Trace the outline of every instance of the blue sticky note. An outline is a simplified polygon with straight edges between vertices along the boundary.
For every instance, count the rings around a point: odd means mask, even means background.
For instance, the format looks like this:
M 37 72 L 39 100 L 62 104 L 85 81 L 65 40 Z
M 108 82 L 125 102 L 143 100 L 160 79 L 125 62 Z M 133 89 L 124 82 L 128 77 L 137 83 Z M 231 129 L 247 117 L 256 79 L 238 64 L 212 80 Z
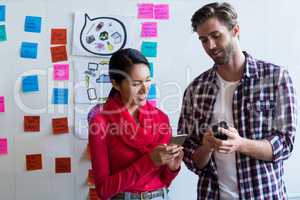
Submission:
M 149 57 L 156 57 L 157 55 L 157 42 L 142 42 L 142 45 L 141 50 L 144 56 Z
M 31 32 L 40 33 L 41 31 L 41 22 L 42 18 L 41 17 L 31 16 L 26 16 L 25 20 L 24 31 L 27 32 Z
M 6 41 L 7 40 L 6 29 L 5 30 L 5 25 L 0 25 L 0 41 Z
M 154 76 L 154 70 L 153 72 L 154 68 L 153 70 L 154 66 L 153 63 L 149 63 L 150 73 L 150 78 L 153 78 Z
M 6 14 L 6 9 L 5 5 L 0 5 L 0 22 L 4 22 L 6 20 L 6 16 L 5 18 Z
M 25 58 L 29 58 L 36 59 L 37 57 L 37 51 L 38 45 L 37 43 L 23 42 L 22 41 L 21 50 L 21 57 Z
M 22 91 L 26 93 L 27 92 L 34 92 L 39 91 L 38 76 L 36 75 L 32 75 L 28 76 L 24 76 L 22 79 Z
M 54 88 L 53 91 L 53 96 L 52 100 L 53 104 L 68 104 L 68 89 L 66 88 Z
M 156 85 L 155 84 L 151 84 L 150 87 L 148 95 L 148 99 L 156 99 Z

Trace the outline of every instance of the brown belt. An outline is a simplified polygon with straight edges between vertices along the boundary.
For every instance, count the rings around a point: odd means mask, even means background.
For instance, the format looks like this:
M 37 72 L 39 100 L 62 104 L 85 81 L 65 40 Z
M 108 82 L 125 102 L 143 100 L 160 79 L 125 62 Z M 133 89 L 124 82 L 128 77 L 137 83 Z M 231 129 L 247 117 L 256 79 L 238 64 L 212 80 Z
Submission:
M 130 199 L 133 200 L 145 200 L 152 199 L 158 197 L 164 197 L 164 189 L 159 189 L 161 190 L 157 190 L 148 192 L 137 193 L 133 193 L 129 192 Z M 120 199 L 124 199 L 125 197 L 125 193 L 119 193 L 119 194 L 113 197 L 112 199 L 115 200 Z

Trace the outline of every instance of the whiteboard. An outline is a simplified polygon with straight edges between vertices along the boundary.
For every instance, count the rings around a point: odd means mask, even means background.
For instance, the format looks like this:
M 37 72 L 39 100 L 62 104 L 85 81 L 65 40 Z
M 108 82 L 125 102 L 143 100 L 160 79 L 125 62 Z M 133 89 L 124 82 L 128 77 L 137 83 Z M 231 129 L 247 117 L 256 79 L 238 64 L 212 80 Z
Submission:
M 7 137 L 9 154 L 5 156 L 0 156 L 0 199 L 15 200 L 23 199 L 27 200 L 50 199 L 64 200 L 69 199 L 84 200 L 88 197 L 87 172 L 90 167 L 90 162 L 86 156 L 86 147 L 87 141 L 75 135 L 75 106 L 73 86 L 74 80 L 74 63 L 87 61 L 86 57 L 72 55 L 74 12 L 86 12 L 104 16 L 109 15 L 116 15 L 136 18 L 138 1 L 96 0 L 75 1 L 67 0 L 63 1 L 57 0 L 1 0 L 0 4 L 6 4 L 6 12 L 7 42 L 0 42 L 0 96 L 6 96 L 6 112 L 0 114 L 0 137 Z M 158 37 L 151 39 L 143 39 L 139 37 L 140 29 L 131 34 L 137 35 L 132 47 L 139 49 L 142 41 L 155 41 L 158 45 L 158 54 L 156 58 L 148 58 L 154 65 L 155 76 L 154 81 L 157 86 L 158 107 L 165 111 L 169 116 L 175 135 L 181 107 L 182 95 L 187 85 L 197 76 L 212 66 L 212 62 L 206 55 L 197 37 L 192 31 L 190 24 L 191 15 L 199 8 L 210 1 L 200 1 L 196 0 L 184 1 L 161 1 L 155 0 L 151 3 L 168 3 L 170 7 L 170 20 L 153 20 L 158 22 Z M 298 55 L 300 51 L 300 24 L 297 13 L 300 2 L 296 0 L 284 1 L 258 0 L 246 1 L 230 0 L 239 12 L 241 31 L 241 47 L 254 56 L 286 67 L 292 76 L 296 88 L 298 103 L 300 99 L 300 80 L 296 77 L 299 72 L 300 61 Z M 51 28 L 67 28 L 67 50 L 70 66 L 70 80 L 61 82 L 53 81 L 52 76 L 52 66 L 50 50 L 50 40 Z M 182 165 L 182 170 L 171 186 L 170 197 L 175 200 L 190 199 L 196 199 L 196 193 L 197 177 Z M 300 177 L 297 167 L 300 160 L 300 152 L 299 141 L 296 134 L 293 156 L 285 163 L 285 181 L 290 199 L 300 199 L 300 190 L 297 183 Z M 39 74 L 40 91 L 31 95 L 20 93 L 20 76 L 34 72 Z M 27 134 L 23 132 L 23 116 L 27 114 L 29 110 L 41 116 L 41 132 L 34 134 Z M 43 170 L 29 173 L 25 171 L 25 154 L 39 152 L 43 154 Z M 51 131 L 51 118 L 68 116 L 70 128 L 70 134 L 54 136 Z M 20 58 L 19 54 L 21 41 L 33 41 L 39 44 L 38 58 L 34 60 Z M 69 88 L 69 104 L 56 106 L 51 105 L 51 92 L 53 87 L 62 87 Z M 55 175 L 53 159 L 59 156 L 69 156 L 72 160 L 72 173 Z M 24 18 L 29 15 L 42 17 L 41 34 L 24 32 Z M 138 20 L 139 23 L 152 20 Z M 97 60 L 96 56 L 87 59 Z

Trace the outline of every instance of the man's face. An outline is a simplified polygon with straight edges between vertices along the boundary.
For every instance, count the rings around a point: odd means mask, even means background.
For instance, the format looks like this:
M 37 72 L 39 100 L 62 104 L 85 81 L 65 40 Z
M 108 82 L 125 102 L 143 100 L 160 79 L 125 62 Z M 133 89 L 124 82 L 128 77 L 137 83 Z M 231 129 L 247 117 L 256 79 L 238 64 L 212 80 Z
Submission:
M 208 55 L 213 59 L 215 63 L 220 65 L 227 64 L 228 64 L 230 57 L 233 55 L 234 51 L 233 41 L 234 37 L 238 37 L 236 32 L 234 33 L 236 26 L 234 29 L 230 30 L 221 22 L 216 18 L 214 17 L 209 19 L 205 22 L 197 27 L 197 32 L 200 40 L 201 40 L 203 47 Z

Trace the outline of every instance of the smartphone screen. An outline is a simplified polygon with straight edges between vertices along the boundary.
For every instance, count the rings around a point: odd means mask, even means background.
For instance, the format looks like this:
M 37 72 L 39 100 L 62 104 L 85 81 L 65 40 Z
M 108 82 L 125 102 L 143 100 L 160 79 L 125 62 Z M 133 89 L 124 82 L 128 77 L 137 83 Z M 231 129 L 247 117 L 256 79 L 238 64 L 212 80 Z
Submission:
M 173 136 L 172 137 L 170 144 L 175 144 L 181 146 L 182 146 L 187 136 L 186 133 L 185 135 L 181 135 Z

